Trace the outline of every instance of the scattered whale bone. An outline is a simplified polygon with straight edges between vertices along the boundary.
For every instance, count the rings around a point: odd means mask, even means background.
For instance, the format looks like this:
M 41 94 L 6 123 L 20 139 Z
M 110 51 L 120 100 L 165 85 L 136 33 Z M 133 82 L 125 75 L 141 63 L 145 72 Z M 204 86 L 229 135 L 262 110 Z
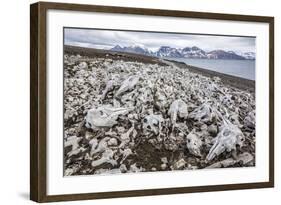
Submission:
M 117 134 L 118 136 L 117 132 L 113 131 L 111 130 L 113 129 L 111 129 L 103 134 L 106 136 L 108 136 L 118 138 L 118 137 Z
M 83 150 L 79 145 L 79 143 L 82 139 L 82 137 L 73 136 L 69 136 L 71 137 L 68 137 L 66 141 L 64 143 L 64 147 L 72 146 L 71 147 L 71 151 L 66 154 L 69 156 L 69 157 L 73 155 L 75 155 L 79 153 Z
M 213 118 L 218 118 L 217 112 L 213 109 L 209 103 L 204 103 L 190 113 L 189 116 L 189 118 L 194 119 L 200 122 L 205 122 L 203 123 L 209 122 L 213 120 Z
M 154 96 L 154 102 L 156 107 L 160 110 L 164 110 L 166 108 L 167 104 L 167 98 L 165 92 L 161 90 L 156 88 Z
M 250 111 L 246 117 L 245 116 L 244 122 L 244 126 L 249 129 L 252 130 L 256 129 L 255 128 L 255 111 L 251 111 L 251 113 Z
M 209 126 L 208 126 L 207 130 L 210 135 L 212 136 L 216 136 L 218 132 L 218 129 L 216 125 L 212 124 Z
M 92 156 L 96 154 L 96 153 L 100 153 L 105 151 L 108 147 L 108 143 L 107 143 L 110 138 L 108 137 L 106 137 L 102 139 L 98 142 L 96 138 L 95 138 L 88 143 L 92 146 L 91 148 L 90 155 Z
M 183 148 L 182 145 L 184 144 L 185 140 L 184 135 L 185 137 L 185 134 L 180 132 L 172 132 L 167 136 L 163 135 L 158 135 L 157 140 L 159 145 L 160 144 L 162 146 L 164 145 L 165 149 L 171 151 L 176 151 Z M 163 139 L 163 140 L 159 140 L 158 138 Z M 159 137 L 161 136 L 161 138 Z M 164 143 L 163 142 L 164 140 Z
M 168 111 L 168 115 L 171 117 L 171 121 L 173 125 L 175 125 L 177 120 L 178 115 L 181 119 L 182 118 L 186 119 L 188 115 L 188 112 L 187 105 L 183 100 L 179 99 L 177 100 L 175 100 L 171 105 Z
M 130 136 L 133 131 L 135 130 L 134 128 L 134 124 L 133 124 L 130 129 L 129 128 L 127 132 L 121 131 L 124 132 L 120 135 L 121 145 L 120 143 L 119 148 L 122 148 L 130 142 L 131 140 Z
M 221 78 L 216 76 L 215 76 L 211 79 L 213 79 L 213 81 L 217 83 L 221 82 Z
M 94 174 L 103 175 L 116 174 L 120 174 L 121 172 L 121 170 L 117 168 L 109 169 L 108 169 L 100 168 L 102 169 L 98 169 L 94 171 Z
M 64 172 L 64 175 L 67 176 L 71 176 L 72 175 L 79 170 L 79 166 L 75 166 L 71 168 L 67 168 Z
M 236 145 L 238 145 L 242 147 L 245 140 L 245 137 L 240 129 L 235 125 L 224 119 L 223 122 L 224 123 L 222 126 L 220 131 L 215 139 L 215 142 L 211 148 L 206 158 L 207 161 L 211 161 L 213 159 L 217 156 L 226 151 L 228 152 L 235 151 L 236 149 Z
M 139 169 L 136 164 L 135 162 L 134 164 L 130 165 L 130 170 L 127 172 L 134 172 L 132 173 L 139 172 L 145 171 L 145 169 L 141 167 Z
M 94 138 L 89 141 L 89 145 L 91 145 L 91 150 L 95 150 L 99 143 L 97 138 Z
M 116 138 L 110 138 L 107 143 L 109 147 L 110 146 L 117 146 L 118 144 L 118 142 Z
M 125 106 L 128 106 L 133 107 L 135 104 L 136 99 L 139 95 L 138 91 L 137 90 L 133 90 L 132 92 L 127 93 L 123 95 L 122 96 L 120 100 Z
M 134 110 L 127 115 L 121 115 L 117 118 L 118 126 L 125 129 L 118 131 L 116 126 L 98 130 L 101 135 L 96 136 L 96 132 L 86 130 L 91 133 L 86 139 L 79 143 L 80 147 L 85 147 L 85 143 L 94 138 L 97 139 L 91 142 L 96 144 L 94 150 L 98 147 L 98 143 L 105 137 L 110 137 L 107 143 L 108 149 L 117 150 L 114 159 L 119 161 L 116 167 L 120 167 L 120 160 L 123 155 L 119 152 L 129 147 L 135 153 L 136 144 L 132 145 L 133 136 L 137 136 L 137 134 L 142 134 L 142 126 L 144 117 L 148 109 L 156 109 L 151 114 L 167 117 L 168 111 L 171 104 L 177 99 L 182 99 L 187 102 L 189 113 L 205 103 L 210 104 L 215 114 L 219 117 L 218 121 L 207 122 L 199 123 L 191 118 L 183 123 L 187 126 L 187 130 L 177 125 L 182 124 L 178 121 L 174 130 L 170 131 L 173 127 L 170 117 L 166 119 L 167 123 L 161 123 L 160 129 L 162 134 L 151 138 L 156 140 L 152 145 L 155 146 L 170 144 L 169 147 L 176 144 L 184 145 L 186 133 L 190 133 L 188 128 L 196 126 L 196 134 L 201 138 L 204 145 L 209 144 L 205 151 L 209 151 L 213 144 L 213 137 L 218 135 L 218 128 L 222 123 L 220 114 L 234 124 L 237 119 L 243 126 L 242 132 L 254 141 L 251 145 L 255 150 L 255 134 L 254 129 L 247 128 L 245 119 L 250 112 L 255 109 L 255 99 L 253 95 L 233 87 L 227 87 L 224 82 L 218 83 L 213 79 L 210 84 L 211 79 L 207 77 L 180 69 L 176 67 L 163 66 L 103 58 L 95 58 L 94 62 L 89 64 L 87 69 L 78 69 L 79 62 L 86 61 L 77 55 L 75 58 L 75 64 L 67 66 L 69 57 L 65 56 L 66 69 L 65 70 L 66 77 L 65 96 L 67 96 L 65 105 L 66 111 L 72 111 L 66 115 L 66 119 L 73 118 L 66 126 L 66 130 L 67 136 L 77 135 L 80 129 L 75 125 L 83 120 L 83 117 L 90 108 L 103 106 L 109 103 L 113 107 L 134 107 Z M 137 84 L 133 90 L 123 92 L 117 99 L 114 96 L 119 87 L 125 79 L 133 75 L 138 75 L 142 77 L 142 82 Z M 120 136 L 128 131 L 128 123 L 135 123 L 135 128 L 130 135 L 130 142 L 120 149 L 118 145 L 121 143 Z M 106 97 L 102 100 L 100 93 L 104 94 L 104 82 L 108 82 L 108 79 L 113 80 L 117 85 L 105 95 Z M 235 104 L 233 108 L 225 106 L 221 101 L 221 97 L 229 94 Z M 90 151 L 82 155 L 76 155 L 76 158 L 89 156 L 89 160 L 98 159 L 103 152 L 99 152 L 91 158 Z M 72 168 L 71 159 L 66 158 L 66 168 Z M 129 169 L 132 162 L 126 159 L 123 164 Z M 90 172 L 87 167 L 82 167 L 81 172 L 86 174 Z M 104 168 L 95 171 L 110 173 L 110 170 Z M 149 100 L 152 95 L 154 102 L 150 104 Z M 174 163 L 174 159 L 170 159 L 169 166 Z M 157 98 L 159 92 L 163 97 L 161 102 L 161 97 Z M 207 130 L 208 137 L 203 136 Z M 110 146 L 110 138 L 114 141 Z M 184 140 L 178 142 L 179 137 Z M 215 160 L 222 160 L 218 156 Z M 129 117 L 129 115 L 133 115 L 138 117 Z M 115 144 L 117 138 L 118 143 L 117 146 Z M 74 176 L 78 172 L 72 172 Z M 175 146 L 174 150 L 180 149 Z M 234 115 L 238 113 L 238 118 Z M 166 138 L 171 140 L 162 140 Z M 142 97 L 138 98 L 141 93 Z M 83 115 L 80 114 L 82 110 Z M 159 106 L 157 105 L 160 100 Z
M 233 97 L 231 94 L 224 94 L 223 96 L 222 94 L 220 101 L 221 99 L 222 104 L 230 108 L 232 108 L 234 106 L 234 102 Z
M 183 159 L 179 159 L 181 160 L 176 161 L 171 167 L 172 170 L 176 170 L 183 169 L 186 165 L 187 164 L 185 160 Z
M 161 169 L 164 170 L 168 167 L 168 161 L 167 157 L 162 157 L 161 160 L 162 164 L 161 165 Z
M 128 171 L 126 165 L 125 164 L 121 164 L 119 168 L 120 172 L 122 173 L 126 173 Z
M 115 85 L 115 81 L 113 80 L 109 80 L 107 83 L 105 88 L 102 94 L 101 98 L 102 100 L 106 98 L 106 96 L 108 93 L 109 91 L 110 93 L 111 89 L 112 91 Z
M 161 163 L 161 169 L 164 170 L 168 167 L 167 164 L 163 163 L 162 165 Z
M 153 102 L 154 98 L 153 100 L 152 89 L 149 87 L 145 88 L 143 87 L 138 90 L 139 94 L 138 96 L 138 100 L 136 104 L 136 105 L 145 104 L 152 102 Z
M 66 141 L 64 143 L 64 147 L 72 146 L 72 150 L 74 150 L 78 148 L 79 146 L 79 142 L 81 141 L 82 137 L 73 136 L 69 136 L 71 137 L 68 137 Z
M 229 120 L 235 125 L 236 125 L 241 128 L 242 126 L 239 120 L 239 115 L 237 113 L 233 113 L 229 116 Z
M 168 162 L 168 161 L 167 157 L 162 157 L 161 160 L 162 163 L 167 164 Z
M 88 66 L 89 65 L 85 62 L 81 62 L 80 64 L 79 62 L 78 68 L 81 69 L 86 69 Z
M 249 153 L 247 152 L 245 152 L 243 153 L 239 155 L 238 155 L 236 159 L 230 158 L 217 162 L 207 167 L 206 168 L 206 169 L 213 168 L 223 168 L 232 166 L 236 164 L 237 163 L 242 163 L 242 165 L 245 165 L 251 162 L 252 160 L 253 162 L 254 157 Z
M 188 126 L 187 127 L 186 123 L 182 122 L 183 123 L 179 123 L 175 124 L 174 128 L 180 132 L 179 134 L 182 135 L 187 135 L 185 134 L 190 132 Z
M 115 95 L 115 96 L 119 96 L 125 92 L 128 91 L 133 90 L 136 85 L 138 82 L 140 78 L 141 77 L 137 75 L 135 76 L 131 76 L 127 78 L 127 79 L 123 81 L 120 87 L 117 91 Z
M 129 156 L 133 154 L 132 150 L 130 148 L 126 148 L 126 149 L 120 151 L 120 152 L 123 156 L 120 162 L 122 164 Z
M 144 135 L 148 135 L 152 133 L 156 135 L 159 135 L 157 134 L 161 133 L 161 124 L 163 121 L 164 120 L 162 116 L 160 115 L 150 114 L 146 116 L 145 116 L 143 120 L 143 124 L 142 126 Z
M 113 156 L 115 152 L 114 151 L 110 149 L 106 149 L 102 154 L 101 158 L 97 160 L 92 161 L 91 165 L 93 166 L 91 167 L 96 167 L 101 165 L 105 163 L 108 163 L 112 165 L 112 166 L 116 166 L 118 164 L 116 160 L 113 159 Z
M 107 127 L 111 127 L 117 124 L 117 120 L 119 116 L 119 115 L 123 115 L 128 113 L 131 109 L 127 108 L 117 108 L 111 107 L 108 105 L 104 105 L 97 108 L 91 109 L 87 112 L 87 114 L 85 118 L 86 122 L 85 126 L 88 128 L 91 128 L 95 130 L 95 129 Z
M 193 129 L 186 137 L 186 144 L 187 148 L 191 154 L 194 154 L 192 155 L 200 157 L 202 156 L 201 151 L 202 144 L 203 144 L 201 139 L 200 138 L 194 131 Z

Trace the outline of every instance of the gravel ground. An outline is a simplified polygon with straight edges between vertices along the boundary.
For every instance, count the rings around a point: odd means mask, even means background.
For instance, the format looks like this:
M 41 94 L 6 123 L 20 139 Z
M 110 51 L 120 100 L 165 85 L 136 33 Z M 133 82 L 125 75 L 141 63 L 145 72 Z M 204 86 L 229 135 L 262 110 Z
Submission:
M 222 74 L 198 68 L 175 62 L 162 60 L 154 57 L 123 53 L 111 52 L 102 50 L 65 46 L 64 51 L 64 169 L 64 175 L 108 174 L 153 171 L 189 170 L 209 168 L 255 166 L 255 85 L 253 81 Z

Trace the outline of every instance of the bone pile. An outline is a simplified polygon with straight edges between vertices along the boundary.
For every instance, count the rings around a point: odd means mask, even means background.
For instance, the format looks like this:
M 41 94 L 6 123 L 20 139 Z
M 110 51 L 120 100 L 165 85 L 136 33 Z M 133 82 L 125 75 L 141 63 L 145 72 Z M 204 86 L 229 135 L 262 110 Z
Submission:
M 64 59 L 64 167 L 66 176 L 73 175 L 123 173 L 150 171 L 182 170 L 225 167 L 255 166 L 255 101 L 254 94 L 222 83 L 220 78 L 216 77 L 212 78 L 197 74 L 170 62 L 165 65 L 136 62 L 129 62 L 107 58 L 90 58 L 83 56 L 65 54 Z

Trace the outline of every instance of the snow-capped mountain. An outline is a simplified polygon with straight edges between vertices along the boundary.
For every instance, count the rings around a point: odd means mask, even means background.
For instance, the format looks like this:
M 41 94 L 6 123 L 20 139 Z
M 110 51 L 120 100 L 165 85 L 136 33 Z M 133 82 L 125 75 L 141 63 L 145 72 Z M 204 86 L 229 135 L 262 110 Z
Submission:
M 160 57 L 172 57 L 183 58 L 204 59 L 225 59 L 244 60 L 248 59 L 249 60 L 254 60 L 255 58 L 255 53 L 253 52 L 238 53 L 233 51 L 215 50 L 208 52 L 205 51 L 195 46 L 191 47 L 179 48 L 174 48 L 167 46 L 161 46 L 158 50 L 154 52 L 142 46 L 135 45 L 133 46 L 122 47 L 118 45 L 116 45 L 110 50 L 115 51 L 126 52 L 131 53 L 135 53 L 145 55 Z
M 210 59 L 229 59 L 242 60 L 246 59 L 244 57 L 236 54 L 235 52 L 231 51 L 217 50 L 212 51 L 207 53 L 207 58 Z
M 186 47 L 181 51 L 182 57 L 187 58 L 206 58 L 206 52 L 203 50 L 195 46 L 191 47 Z
M 134 45 L 135 46 L 122 47 L 118 45 L 114 46 L 116 47 L 111 48 L 112 51 L 117 51 L 124 52 L 135 53 L 145 55 L 153 55 L 153 52 L 149 50 L 146 48 L 140 46 Z
M 182 57 L 182 55 L 179 49 L 168 47 L 170 46 L 163 46 L 159 48 L 158 51 L 157 51 L 153 54 L 158 57 Z
M 245 58 L 249 60 L 255 60 L 256 56 L 255 52 L 245 52 L 243 53 L 238 53 L 239 55 L 244 57 Z

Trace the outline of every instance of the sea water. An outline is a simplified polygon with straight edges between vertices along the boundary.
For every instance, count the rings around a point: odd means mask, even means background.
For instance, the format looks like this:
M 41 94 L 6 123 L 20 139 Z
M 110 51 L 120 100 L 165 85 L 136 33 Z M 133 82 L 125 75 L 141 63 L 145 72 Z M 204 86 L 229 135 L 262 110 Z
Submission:
M 181 62 L 183 62 L 189 65 L 197 67 L 214 71 L 239 77 L 248 79 L 253 80 L 255 80 L 255 60 L 231 60 L 211 59 L 197 59 L 177 58 L 167 58 L 169 59 Z

